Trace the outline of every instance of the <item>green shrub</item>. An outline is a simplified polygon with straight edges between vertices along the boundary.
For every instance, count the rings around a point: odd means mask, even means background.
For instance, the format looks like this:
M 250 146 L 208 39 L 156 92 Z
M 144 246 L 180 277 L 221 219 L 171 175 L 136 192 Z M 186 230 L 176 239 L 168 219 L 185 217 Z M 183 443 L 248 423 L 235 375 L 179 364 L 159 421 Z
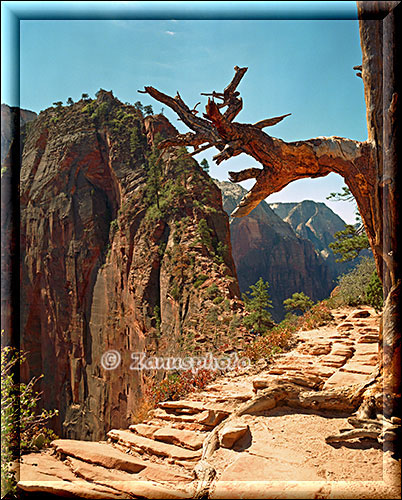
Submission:
M 382 284 L 376 271 L 374 271 L 372 275 L 369 283 L 366 289 L 366 295 L 368 304 L 372 306 L 378 312 L 382 311 L 383 305 L 383 289 Z
M 194 287 L 197 288 L 199 288 L 208 278 L 208 276 L 204 274 L 200 274 L 196 279 L 194 283 Z
M 180 290 L 177 284 L 175 283 L 174 283 L 171 289 L 171 293 L 172 297 L 176 300 L 178 300 L 180 296 Z
M 364 257 L 357 265 L 357 266 L 347 273 L 343 275 L 338 279 L 339 285 L 339 295 L 343 303 L 347 305 L 355 306 L 364 304 L 368 304 L 367 290 L 375 270 L 375 263 L 373 258 Z
M 302 292 L 297 292 L 292 295 L 292 297 L 285 300 L 283 302 L 285 309 L 289 311 L 295 310 L 299 310 L 303 313 L 310 309 L 314 304 L 312 300 Z
M 49 411 L 47 410 L 37 411 L 37 405 L 40 399 L 40 393 L 35 391 L 35 385 L 41 377 L 34 378 L 27 384 L 22 383 L 17 384 L 14 379 L 14 369 L 26 360 L 26 354 L 9 346 L 1 347 L 1 493 L 2 497 L 9 492 L 16 492 L 16 480 L 11 469 L 11 463 L 18 453 L 18 447 L 23 451 L 35 451 L 47 445 L 57 437 L 52 430 L 45 428 L 49 420 L 58 414 L 58 410 Z
M 216 305 L 221 303 L 224 299 L 223 297 L 219 295 L 220 296 L 218 296 L 213 299 L 213 303 L 216 304 Z
M 256 284 L 250 286 L 250 290 L 243 294 L 244 305 L 248 315 L 243 319 L 243 323 L 246 328 L 253 329 L 258 334 L 264 334 L 273 324 L 272 317 L 268 309 L 273 307 L 268 293 L 269 283 L 265 281 L 260 277 Z
M 214 299 L 218 294 L 220 290 L 216 284 L 217 283 L 214 283 L 208 287 L 205 291 L 206 296 L 211 299 Z
M 198 225 L 197 229 L 200 236 L 200 242 L 208 248 L 212 247 L 211 231 L 205 219 L 201 219 L 198 224 Z

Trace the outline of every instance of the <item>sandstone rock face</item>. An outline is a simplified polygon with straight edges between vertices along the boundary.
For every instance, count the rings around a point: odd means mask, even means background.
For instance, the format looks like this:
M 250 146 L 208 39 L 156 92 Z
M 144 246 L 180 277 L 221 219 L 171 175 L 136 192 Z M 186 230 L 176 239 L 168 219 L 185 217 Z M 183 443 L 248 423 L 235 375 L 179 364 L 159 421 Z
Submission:
M 38 116 L 35 112 L 15 107 L 11 107 L 5 104 L 1 104 L 1 162 L 2 166 L 5 159 L 9 151 L 9 148 L 12 140 L 20 130 L 16 130 L 18 126 L 22 129 L 26 123 L 33 121 Z
M 12 323 L 11 317 L 18 317 L 19 301 L 16 283 L 19 271 L 17 236 L 18 232 L 18 211 L 19 151 L 19 136 L 23 140 L 27 129 L 26 125 L 38 116 L 34 112 L 9 106 L 1 103 L 1 298 L 1 328 L 4 333 L 3 342 L 9 344 L 14 335 L 13 329 L 16 328 L 15 336 L 18 337 L 18 325 Z M 18 346 L 18 338 L 13 344 Z
M 275 213 L 291 226 L 295 233 L 304 239 L 311 241 L 315 249 L 326 263 L 334 280 L 339 276 L 355 266 L 355 262 L 335 262 L 337 257 L 329 247 L 329 244 L 334 241 L 334 234 L 345 229 L 345 222 L 324 203 L 310 200 L 305 200 L 298 203 L 274 203 L 269 205 Z M 371 255 L 371 251 L 365 250 L 362 255 Z
M 269 292 L 274 306 L 273 313 L 274 319 L 278 320 L 283 318 L 284 312 L 282 302 L 296 292 L 302 291 L 314 300 L 320 300 L 328 296 L 334 286 L 333 277 L 323 258 L 317 254 L 311 241 L 298 236 L 289 224 L 285 222 L 270 208 L 266 202 L 262 202 L 246 217 L 232 219 L 230 223 L 233 257 L 235 261 L 239 280 L 240 290 L 244 292 L 261 277 L 270 283 Z M 247 191 L 240 186 L 227 182 L 215 181 L 222 191 L 224 209 L 230 214 Z
M 228 217 L 223 210 L 220 191 L 194 160 L 183 157 L 183 151 L 176 149 L 165 152 L 157 168 L 151 154 L 156 132 L 165 138 L 175 130 L 163 115 L 145 118 L 135 107 L 121 104 L 110 92 L 100 91 L 97 100 L 82 100 L 66 108 L 49 108 L 41 113 L 27 135 L 22 154 L 21 181 L 21 348 L 29 352 L 27 365 L 23 367 L 22 378 L 27 380 L 42 373 L 43 404 L 47 408 L 59 408 L 60 414 L 54 430 L 63 437 L 86 439 L 102 439 L 111 427 L 127 427 L 141 399 L 151 371 L 130 370 L 132 352 L 163 355 L 179 353 L 188 336 L 210 327 L 206 312 L 213 306 L 211 297 L 205 297 L 206 287 L 193 285 L 200 275 L 207 276 L 227 303 L 236 305 L 239 294 L 235 268 L 231 255 Z M 209 239 L 202 241 L 199 227 L 202 220 L 209 233 Z M 219 259 L 217 248 L 226 248 Z M 113 362 L 117 362 L 115 370 L 109 369 Z M 113 350 L 105 359 L 103 353 Z

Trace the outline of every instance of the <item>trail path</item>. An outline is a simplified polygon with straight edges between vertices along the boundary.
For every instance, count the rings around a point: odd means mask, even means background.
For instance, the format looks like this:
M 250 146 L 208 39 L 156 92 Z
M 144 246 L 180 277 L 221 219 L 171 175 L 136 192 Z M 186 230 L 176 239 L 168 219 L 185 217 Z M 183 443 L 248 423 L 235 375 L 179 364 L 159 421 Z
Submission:
M 95 443 L 63 439 L 55 440 L 49 450 L 25 455 L 20 466 L 19 490 L 26 493 L 43 492 L 63 496 L 100 499 L 146 498 L 155 499 L 209 497 L 214 499 L 257 498 L 400 498 L 400 463 L 374 439 L 356 439 L 343 442 L 327 442 L 326 437 L 354 429 L 348 419 L 353 411 L 342 412 L 334 410 L 322 410 L 318 396 L 321 390 L 368 382 L 375 371 L 377 362 L 379 317 L 371 307 L 337 309 L 333 311 L 335 322 L 324 327 L 297 334 L 297 346 L 292 350 L 277 356 L 271 364 L 257 373 L 255 367 L 240 373 L 229 373 L 210 384 L 205 390 L 192 393 L 184 400 L 161 402 L 144 423 L 133 425 L 128 429 L 115 429 L 108 432 L 108 441 Z M 296 397 L 313 403 L 304 409 L 295 406 L 292 393 L 287 397 L 274 396 L 261 402 L 258 395 L 289 383 L 303 391 Z

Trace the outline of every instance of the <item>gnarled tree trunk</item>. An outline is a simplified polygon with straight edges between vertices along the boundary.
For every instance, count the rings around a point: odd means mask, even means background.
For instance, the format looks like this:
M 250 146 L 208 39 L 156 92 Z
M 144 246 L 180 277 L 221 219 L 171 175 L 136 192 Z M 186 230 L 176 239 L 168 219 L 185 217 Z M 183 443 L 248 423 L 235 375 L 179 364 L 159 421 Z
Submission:
M 242 108 L 242 101 L 236 88 L 248 69 L 236 67 L 234 78 L 222 93 L 202 94 L 209 96 L 205 114 L 201 117 L 184 103 L 179 94 L 173 98 L 152 87 L 145 87 L 144 91 L 176 112 L 180 118 L 192 131 L 159 143 L 161 148 L 180 145 L 194 146 L 193 155 L 214 145 L 220 152 L 213 158 L 217 164 L 242 153 L 250 155 L 260 163 L 262 168 L 252 168 L 238 172 L 230 172 L 230 178 L 234 183 L 255 177 L 256 183 L 234 211 L 231 216 L 241 217 L 249 213 L 263 200 L 271 194 L 279 191 L 291 182 L 301 178 L 325 176 L 331 172 L 340 173 L 356 199 L 376 262 L 378 273 L 382 278 L 386 300 L 382 333 L 383 341 L 383 362 L 380 367 L 385 385 L 384 410 L 389 416 L 395 412 L 395 403 L 399 401 L 400 361 L 400 326 L 396 307 L 400 292 L 397 238 L 399 231 L 399 220 L 398 216 L 399 200 L 396 185 L 398 152 L 396 148 L 396 134 L 400 127 L 398 111 L 400 107 L 395 67 L 399 49 L 396 28 L 400 15 L 399 2 L 358 2 L 359 21 L 362 52 L 362 76 L 365 88 L 365 97 L 367 110 L 368 140 L 363 142 L 337 137 L 320 137 L 305 141 L 287 142 L 268 135 L 263 129 L 276 124 L 288 115 L 267 119 L 251 125 L 233 121 Z

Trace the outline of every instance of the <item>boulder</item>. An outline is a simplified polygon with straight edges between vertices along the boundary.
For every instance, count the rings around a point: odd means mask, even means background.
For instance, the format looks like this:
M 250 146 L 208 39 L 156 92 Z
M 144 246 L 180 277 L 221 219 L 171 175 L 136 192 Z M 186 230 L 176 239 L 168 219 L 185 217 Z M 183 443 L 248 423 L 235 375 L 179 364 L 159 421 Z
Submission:
M 246 433 L 250 432 L 249 425 L 242 423 L 230 423 L 223 428 L 219 433 L 219 438 L 220 446 L 226 448 L 232 448 Z

